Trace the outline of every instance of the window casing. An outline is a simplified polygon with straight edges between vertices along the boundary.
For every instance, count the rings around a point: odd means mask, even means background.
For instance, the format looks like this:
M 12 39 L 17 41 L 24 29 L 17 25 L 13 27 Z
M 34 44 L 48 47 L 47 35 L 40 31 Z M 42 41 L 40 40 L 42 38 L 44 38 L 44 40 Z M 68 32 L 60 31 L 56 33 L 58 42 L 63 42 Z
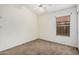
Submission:
M 70 36 L 70 15 L 66 16 L 56 17 L 56 35 L 66 36 Z

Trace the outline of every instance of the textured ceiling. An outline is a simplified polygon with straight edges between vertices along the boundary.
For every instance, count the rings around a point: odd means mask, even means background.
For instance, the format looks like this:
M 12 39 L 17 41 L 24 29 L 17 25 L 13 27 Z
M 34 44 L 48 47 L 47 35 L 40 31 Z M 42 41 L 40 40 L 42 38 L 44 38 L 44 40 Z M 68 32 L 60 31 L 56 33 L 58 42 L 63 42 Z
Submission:
M 74 4 L 42 4 L 41 8 L 40 5 L 41 4 L 27 4 L 29 5 L 25 5 L 35 13 L 38 14 L 40 14 L 52 12 L 59 10 L 66 9 L 64 8 L 69 8 L 75 6 Z
M 24 7 L 29 9 L 30 10 L 34 13 L 38 15 L 40 15 L 44 13 L 47 13 L 56 11 L 61 10 L 67 8 L 69 8 L 75 6 L 74 4 L 12 4 L 14 5 L 10 4 L 7 6 L 15 6 L 15 7 L 20 9 L 20 8 Z M 0 6 L 1 7 L 6 6 L 8 5 L 3 4 L 1 5 Z

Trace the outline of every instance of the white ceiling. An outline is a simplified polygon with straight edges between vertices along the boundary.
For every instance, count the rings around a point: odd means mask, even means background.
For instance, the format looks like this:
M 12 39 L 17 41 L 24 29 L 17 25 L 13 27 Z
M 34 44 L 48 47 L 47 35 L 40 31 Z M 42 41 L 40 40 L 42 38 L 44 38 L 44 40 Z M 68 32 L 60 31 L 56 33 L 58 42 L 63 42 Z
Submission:
M 74 4 L 43 4 L 42 3 L 43 7 L 38 7 L 41 5 L 39 4 L 30 4 L 26 5 L 30 10 L 39 15 L 40 14 L 52 12 L 63 9 L 68 8 L 75 6 Z
M 42 15 L 40 14 L 52 12 L 60 10 L 67 8 L 69 8 L 75 6 L 75 4 L 14 4 L 12 5 L 18 7 L 16 8 L 26 7 L 30 10 L 37 14 L 38 15 Z M 5 5 L 6 7 L 6 4 L 4 4 L 0 5 L 0 6 L 4 6 Z M 41 5 L 42 5 L 42 7 L 38 7 Z M 10 5 L 8 6 L 13 6 L 11 5 Z

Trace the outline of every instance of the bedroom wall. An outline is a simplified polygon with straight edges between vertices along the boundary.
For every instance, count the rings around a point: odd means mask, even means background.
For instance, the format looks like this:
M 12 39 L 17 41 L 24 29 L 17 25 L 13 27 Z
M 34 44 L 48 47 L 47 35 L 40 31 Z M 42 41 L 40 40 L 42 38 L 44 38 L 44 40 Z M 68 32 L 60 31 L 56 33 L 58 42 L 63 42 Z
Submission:
M 79 47 L 79 5 L 77 5 L 77 9 L 78 15 L 77 14 L 78 18 L 78 49 Z
M 24 7 L 17 5 L 0 5 L 0 51 L 13 47 L 24 43 L 35 39 L 38 38 L 38 34 L 36 33 L 38 33 L 37 26 L 37 16 L 32 12 L 25 7 Z
M 35 14 L 25 7 L 24 6 L 22 7 L 23 6 L 13 5 L 0 5 L 0 51 L 2 51 L 6 49 L 11 48 L 18 45 L 25 43 L 38 38 L 44 39 L 49 41 L 56 42 L 63 44 L 69 45 L 72 46 L 77 47 L 77 45 L 79 45 L 77 41 L 78 41 L 77 38 L 78 40 L 77 35 L 77 16 L 76 7 L 65 9 L 58 11 L 47 14 L 44 14 L 39 16 L 35 15 Z M 71 14 L 71 22 L 69 23 L 71 23 L 70 27 L 71 25 L 70 30 L 70 35 L 71 33 L 70 37 L 62 36 L 56 36 L 56 18 L 54 17 L 58 16 L 69 15 Z
M 72 46 L 77 47 L 78 44 L 77 43 L 78 39 L 77 41 L 78 37 L 77 39 L 77 16 L 76 7 L 71 7 L 73 8 L 64 9 L 59 11 L 48 13 L 50 14 L 44 14 L 40 16 L 39 15 L 40 23 L 40 38 L 43 39 L 50 41 L 59 43 L 68 45 Z M 60 16 L 64 16 L 65 15 L 71 15 L 70 24 L 70 37 L 64 36 L 57 36 L 56 33 L 56 17 Z

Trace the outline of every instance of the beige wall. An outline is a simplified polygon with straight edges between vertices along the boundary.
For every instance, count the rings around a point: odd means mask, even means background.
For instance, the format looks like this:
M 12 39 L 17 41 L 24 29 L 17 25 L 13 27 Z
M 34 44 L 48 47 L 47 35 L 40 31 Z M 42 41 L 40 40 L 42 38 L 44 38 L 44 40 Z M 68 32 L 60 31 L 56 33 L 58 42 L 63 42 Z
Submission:
M 0 5 L 0 51 L 13 47 L 19 45 L 19 44 L 23 44 L 24 43 L 35 39 L 38 38 L 38 34 L 37 36 L 38 32 L 37 27 L 37 16 L 25 7 L 23 7 L 16 5 Z
M 77 45 L 77 38 L 78 40 L 77 35 L 77 28 L 78 30 L 77 25 L 77 16 L 76 7 L 71 8 L 67 9 L 66 9 L 55 12 L 54 12 L 47 14 L 42 15 L 38 18 L 40 18 L 40 38 L 43 39 L 51 41 L 56 42 L 63 44 L 69 45 L 72 46 L 77 47 L 78 43 Z M 57 36 L 56 33 L 56 17 L 60 16 L 64 16 L 65 15 L 71 15 L 70 23 L 70 37 L 64 36 Z M 72 13 L 73 14 L 71 14 L 71 13 Z
M 79 5 L 77 5 L 77 9 L 78 15 L 78 49 L 79 47 Z
M 39 38 L 44 39 L 50 41 L 57 42 L 63 44 L 69 45 L 72 46 L 77 47 L 78 44 L 79 46 L 79 44 L 76 43 L 78 43 L 77 32 L 77 16 L 76 7 L 71 8 L 62 10 L 55 12 L 50 13 L 41 15 L 39 16 L 35 15 L 35 14 L 25 7 L 24 6 L 22 7 L 23 6 L 13 5 L 0 5 L 0 51 L 16 46 L 20 44 L 22 44 L 29 41 Z M 70 30 L 70 37 L 60 36 L 56 36 L 56 17 L 58 16 L 62 16 L 64 15 L 71 15 L 71 22 L 69 23 L 71 23 L 70 27 L 71 25 Z

